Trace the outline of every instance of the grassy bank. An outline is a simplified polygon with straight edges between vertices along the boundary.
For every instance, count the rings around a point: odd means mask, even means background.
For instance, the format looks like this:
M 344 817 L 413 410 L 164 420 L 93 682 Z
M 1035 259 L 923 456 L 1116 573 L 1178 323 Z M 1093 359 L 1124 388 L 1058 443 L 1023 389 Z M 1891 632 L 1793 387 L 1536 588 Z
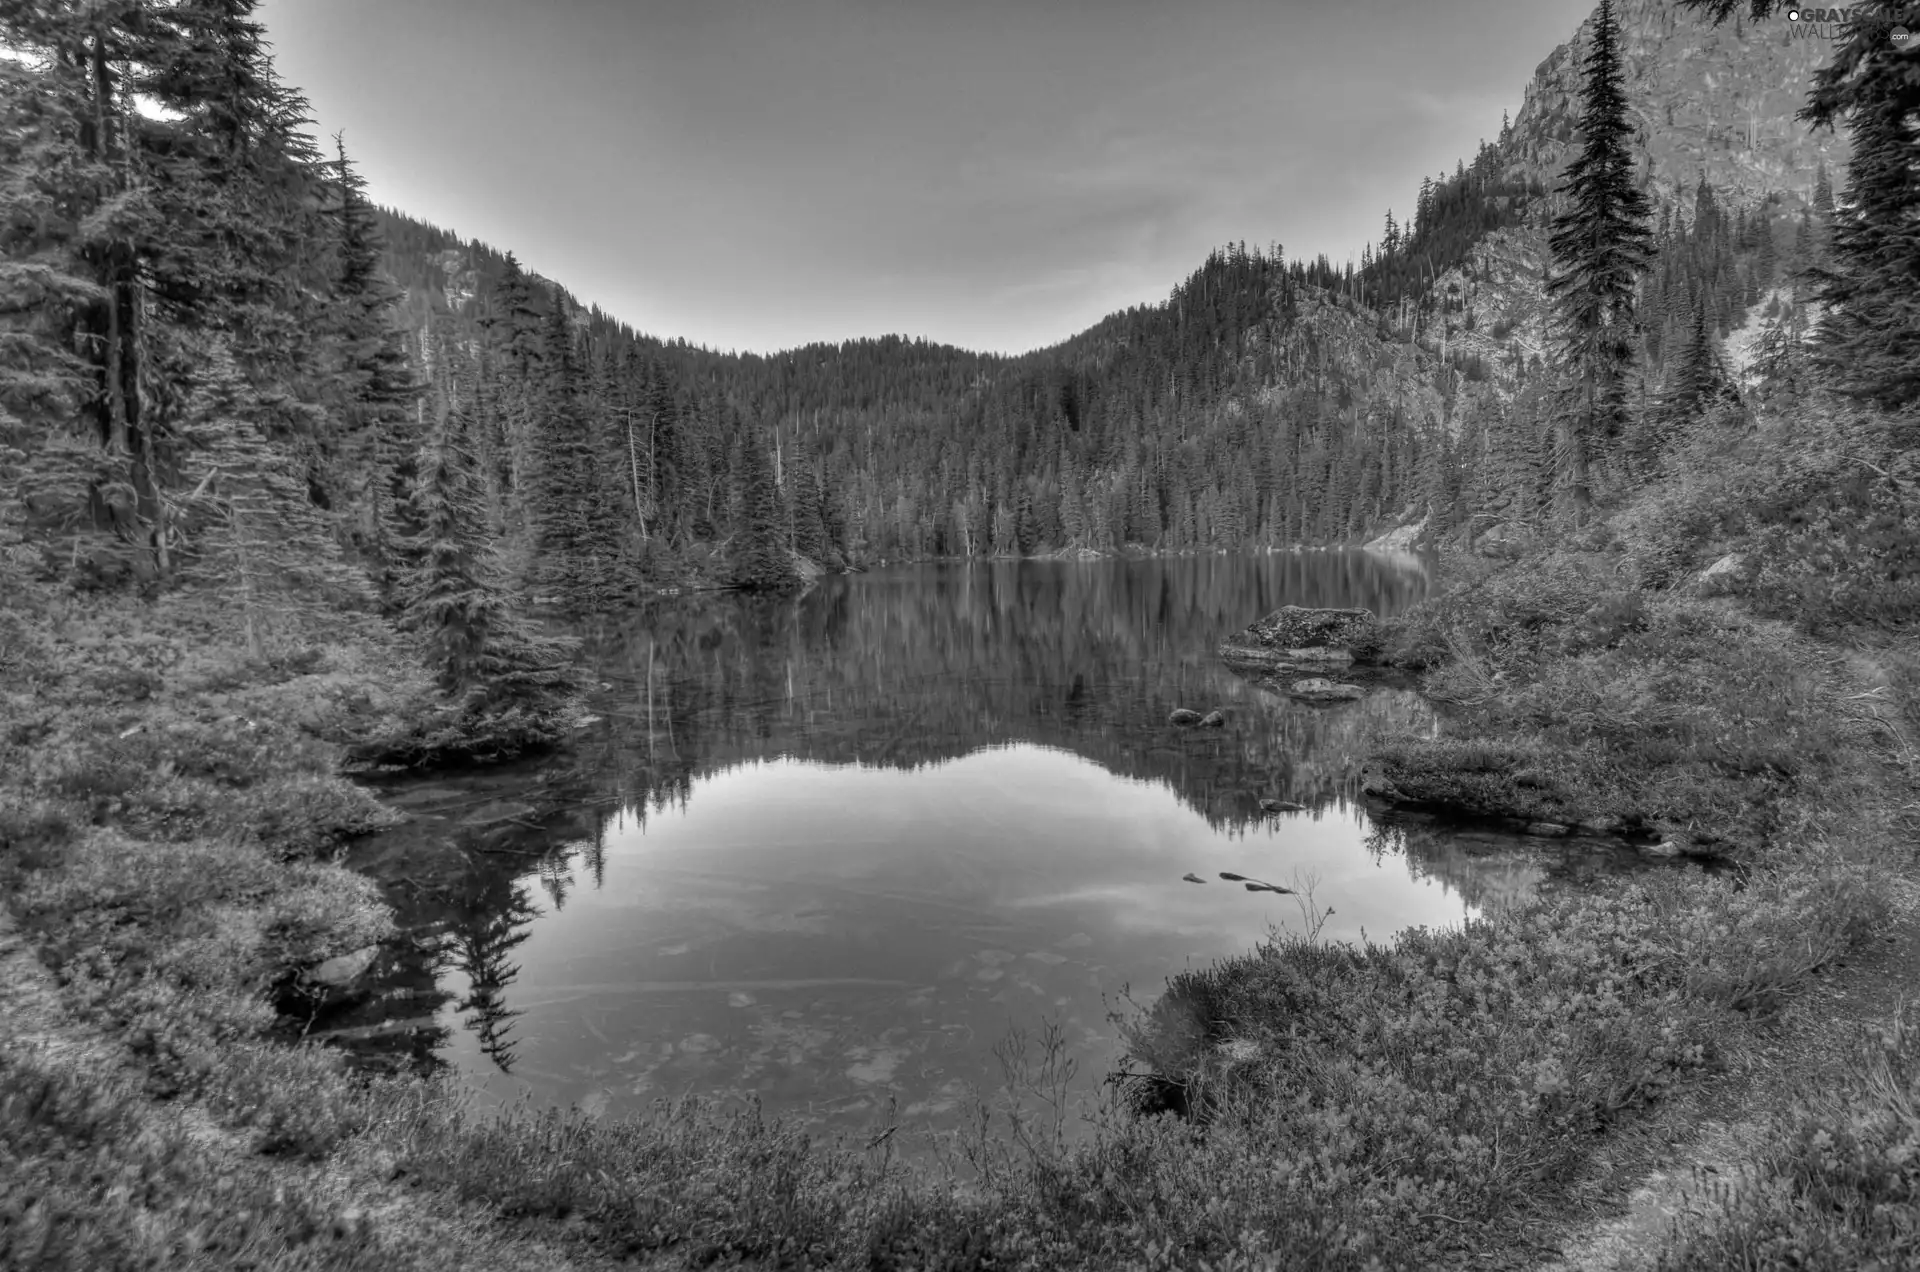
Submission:
M 12 945 L 1 1006 L 18 1026 L 0 1044 L 0 1264 L 62 1268 L 712 1266 L 903 1269 L 1535 1266 L 1569 1209 L 1592 1204 L 1608 1186 L 1595 1164 L 1736 1063 L 1769 1014 L 1862 946 L 1886 919 L 1879 879 L 1908 867 L 1907 690 L 1920 663 L 1871 620 L 1904 617 L 1902 584 L 1852 578 L 1839 606 L 1822 606 L 1809 568 L 1853 522 L 1774 523 L 1807 500 L 1805 463 L 1767 434 L 1730 436 L 1578 543 L 1501 568 L 1456 561 L 1450 587 L 1392 631 L 1393 651 L 1451 705 L 1442 740 L 1394 743 L 1376 761 L 1402 797 L 1534 820 L 1618 819 L 1741 863 L 1734 875 L 1668 872 L 1603 896 L 1560 899 L 1465 926 L 1352 948 L 1296 936 L 1180 978 L 1130 1033 L 1135 1057 L 1191 1116 L 1149 1116 L 1103 1105 L 1087 1143 L 1067 1144 L 1059 1052 L 1043 1048 L 943 1151 L 944 1169 L 902 1167 L 887 1142 L 820 1144 L 752 1113 L 687 1103 L 617 1124 L 557 1113 L 478 1117 L 435 1082 L 351 1075 L 334 1052 L 276 1042 L 268 996 L 386 936 L 392 921 L 366 881 L 332 863 L 336 845 L 388 816 L 335 772 L 355 741 L 417 733 L 431 694 L 378 634 L 312 633 L 256 660 L 214 614 L 181 602 L 92 601 L 24 587 L 0 617 L 6 715 L 0 743 L 0 868 Z M 1729 1251 L 1823 1249 L 1893 1260 L 1909 1237 L 1885 1208 L 1912 1188 L 1914 1041 L 1903 1030 L 1856 1071 L 1851 1103 L 1812 1102 L 1792 1115 L 1757 1190 L 1674 1237 L 1673 1266 L 1723 1266 Z M 1730 548 L 1749 556 L 1731 597 L 1699 594 L 1692 572 Z M 1893 458 L 1850 437 L 1832 454 Z M 1732 493 L 1702 496 L 1700 471 Z

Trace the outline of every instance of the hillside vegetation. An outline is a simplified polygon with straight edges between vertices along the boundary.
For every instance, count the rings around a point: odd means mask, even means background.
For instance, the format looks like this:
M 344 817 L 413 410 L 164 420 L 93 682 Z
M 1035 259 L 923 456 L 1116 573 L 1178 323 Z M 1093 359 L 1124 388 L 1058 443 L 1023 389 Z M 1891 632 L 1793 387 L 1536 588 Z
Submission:
M 1172 293 L 1049 350 L 1005 360 L 894 338 L 739 358 L 633 334 L 496 252 L 369 206 L 347 156 L 314 149 L 298 95 L 275 79 L 248 0 L 0 4 L 0 244 L 0 1014 L 0 1265 L 73 1269 L 709 1266 L 994 1269 L 1537 1266 L 1634 1181 L 1629 1166 L 1750 1065 L 1777 1015 L 1911 914 L 1915 708 L 1917 289 L 1913 59 L 1863 18 L 1814 82 L 1809 118 L 1849 130 L 1844 181 L 1765 155 L 1698 174 L 1685 120 L 1723 118 L 1673 64 L 1744 39 L 1753 88 L 1792 64 L 1766 1 L 1607 5 L 1545 67 L 1509 134 L 1435 182 L 1352 270 L 1229 246 Z M 1440 738 L 1405 738 L 1372 758 L 1384 791 L 1481 815 L 1637 821 L 1720 871 L 1683 873 L 1359 947 L 1290 938 L 1176 980 L 1129 1029 L 1136 1071 L 1098 1111 L 1091 1143 L 1069 1144 L 1060 1039 L 1015 1040 L 1005 1098 L 985 1102 L 933 1171 L 901 1165 L 887 1140 L 822 1146 L 773 1121 L 688 1100 L 624 1123 L 559 1112 L 477 1116 L 436 1083 L 352 1072 L 337 1051 L 298 1044 L 275 1005 L 317 1000 L 394 928 L 369 883 L 335 863 L 340 844 L 392 818 L 346 771 L 501 758 L 555 745 L 579 722 L 576 644 L 532 615 L 615 611 L 650 588 L 716 579 L 779 592 L 811 561 L 1347 540 L 1401 521 L 1448 548 L 1443 593 L 1391 627 L 1388 650 L 1447 708 Z M 1897 1267 L 1914 1261 L 1920 1041 L 1899 1023 L 1772 1125 L 1748 1180 L 1639 1253 L 1672 1267 Z M 1632 112 L 1673 105 L 1652 150 Z M 1756 352 L 1730 366 L 1720 338 L 1739 328 Z

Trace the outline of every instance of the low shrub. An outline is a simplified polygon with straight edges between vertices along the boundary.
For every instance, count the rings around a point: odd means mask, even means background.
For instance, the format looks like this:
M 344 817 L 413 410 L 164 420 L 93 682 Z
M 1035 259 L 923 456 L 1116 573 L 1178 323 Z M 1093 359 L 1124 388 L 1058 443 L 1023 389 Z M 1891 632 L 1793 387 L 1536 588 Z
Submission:
M 0 1266 L 43 1269 L 47 1272 L 96 1272 L 100 1269 L 231 1266 L 358 1272 L 414 1264 L 367 1219 L 286 1181 L 270 1179 L 244 1161 L 211 1156 L 183 1130 L 152 1124 L 140 1092 L 97 1073 L 77 1072 L 0 1040 L 0 1141 L 9 1147 L 0 1158 Z
M 1736 1267 L 1769 1272 L 1774 1269 L 1892 1269 L 1920 1265 L 1920 1027 L 1898 1012 L 1889 1026 L 1858 1046 L 1858 1062 L 1837 1083 L 1805 1094 L 1765 1135 L 1753 1183 L 1739 1190 L 1717 1187 L 1705 1216 L 1677 1226 L 1659 1257 L 1660 1272 Z

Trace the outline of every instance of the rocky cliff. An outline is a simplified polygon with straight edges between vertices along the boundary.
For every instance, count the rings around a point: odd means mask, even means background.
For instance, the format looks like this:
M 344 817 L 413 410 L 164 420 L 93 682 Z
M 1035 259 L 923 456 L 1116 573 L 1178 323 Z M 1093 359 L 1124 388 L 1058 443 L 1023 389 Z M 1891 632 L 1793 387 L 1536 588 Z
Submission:
M 1828 40 L 1798 36 L 1782 14 L 1758 23 L 1739 18 L 1718 26 L 1668 0 L 1616 0 L 1628 99 L 1639 128 L 1637 146 L 1655 195 L 1669 198 L 1692 187 L 1702 176 L 1733 205 L 1750 204 L 1771 191 L 1784 193 L 1791 211 L 1810 198 L 1817 163 L 1825 161 L 1838 185 L 1847 153 L 1844 133 L 1812 132 L 1795 117 L 1805 101 L 1813 73 L 1832 51 Z M 1577 143 L 1581 64 L 1592 41 L 1591 15 L 1573 36 L 1539 65 L 1515 117 L 1504 155 L 1512 169 L 1556 184 Z

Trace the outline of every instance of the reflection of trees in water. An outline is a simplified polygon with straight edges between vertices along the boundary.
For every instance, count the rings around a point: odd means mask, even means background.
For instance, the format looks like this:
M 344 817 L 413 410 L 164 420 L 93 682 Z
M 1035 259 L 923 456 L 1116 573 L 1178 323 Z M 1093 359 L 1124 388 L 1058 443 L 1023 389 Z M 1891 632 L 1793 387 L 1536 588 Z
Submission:
M 1225 672 L 1211 653 L 1218 640 L 1282 604 L 1364 606 L 1391 615 L 1420 597 L 1425 579 L 1357 553 L 1085 563 L 1015 562 L 927 567 L 872 576 L 828 579 L 799 598 L 700 597 L 681 599 L 584 633 L 605 691 L 593 708 L 603 721 L 579 734 L 564 757 L 475 774 L 462 782 L 462 808 L 492 802 L 534 811 L 478 825 L 421 822 L 378 836 L 357 866 L 382 879 L 406 937 L 390 965 L 413 991 L 382 998 L 387 1011 L 436 1011 L 453 996 L 437 989 L 436 972 L 458 967 L 470 986 L 455 1008 L 503 1070 L 513 1065 L 512 956 L 538 913 L 529 884 L 536 880 L 557 910 L 584 878 L 603 883 L 608 821 L 622 810 L 637 818 L 686 805 L 698 780 L 730 767 L 780 754 L 817 762 L 919 767 L 1017 739 L 1076 753 L 1121 776 L 1165 784 L 1218 828 L 1241 828 L 1257 820 L 1262 795 L 1351 811 L 1353 772 L 1375 730 L 1420 728 L 1429 717 L 1417 695 L 1389 688 L 1335 709 L 1312 709 L 1265 692 Z M 1234 723 L 1225 730 L 1175 731 L 1165 721 L 1173 706 L 1226 706 Z M 426 1064 L 447 1033 L 439 1028 L 416 1052 Z
M 450 1030 L 430 1021 L 450 1003 L 480 1040 L 482 1051 L 508 1068 L 513 1058 L 507 991 L 518 971 L 509 959 L 539 912 L 527 884 L 537 879 L 558 909 L 576 885 L 576 870 L 598 886 L 605 880 L 604 797 L 592 773 L 579 765 L 542 761 L 475 773 L 449 792 L 450 818 L 472 813 L 476 806 L 511 810 L 501 817 L 476 825 L 424 819 L 372 837 L 355 847 L 347 863 L 379 880 L 402 934 L 387 947 L 379 981 L 351 1017 L 328 1022 L 358 1057 L 383 1064 L 402 1063 L 423 1073 L 439 1067 Z M 460 1000 L 438 986 L 447 970 L 461 970 L 471 987 Z
M 1317 553 L 1077 563 L 1035 562 L 935 565 L 856 578 L 830 578 L 799 598 L 704 597 L 658 606 L 625 625 L 588 633 L 589 648 L 603 679 L 614 684 L 583 759 L 627 807 L 645 810 L 685 804 L 697 778 L 776 753 L 818 762 L 912 767 L 954 759 L 985 746 L 1020 739 L 1075 752 L 1122 776 L 1164 783 L 1218 826 L 1241 827 L 1256 819 L 1262 794 L 1322 804 L 1347 799 L 1350 764 L 1369 729 L 1412 724 L 1425 708 L 1411 694 L 1379 694 L 1357 706 L 1318 710 L 1267 694 L 1226 674 L 1211 654 L 1216 641 L 1282 604 L 1364 606 L 1392 615 L 1424 594 L 1423 576 L 1364 553 Z M 1238 719 L 1228 730 L 1178 734 L 1164 723 L 1175 706 L 1224 706 Z
M 1382 812 L 1373 819 L 1365 845 L 1377 860 L 1388 855 L 1404 861 L 1415 879 L 1434 878 L 1475 908 L 1489 913 L 1548 891 L 1587 890 L 1605 878 L 1649 869 L 1648 863 L 1628 845 L 1617 841 L 1588 838 L 1553 840 L 1520 837 L 1442 818 L 1421 818 L 1402 813 Z
M 511 952 L 530 936 L 530 923 L 540 914 L 524 884 L 509 883 L 505 896 L 476 898 L 482 908 L 472 909 L 453 924 L 447 948 L 449 966 L 465 975 L 469 992 L 455 1006 L 464 1017 L 462 1025 L 476 1034 L 482 1050 L 504 1072 L 511 1072 L 516 1044 L 509 1036 L 512 1021 L 522 1014 L 507 1007 L 506 990 L 518 976 L 519 967 L 510 961 Z

